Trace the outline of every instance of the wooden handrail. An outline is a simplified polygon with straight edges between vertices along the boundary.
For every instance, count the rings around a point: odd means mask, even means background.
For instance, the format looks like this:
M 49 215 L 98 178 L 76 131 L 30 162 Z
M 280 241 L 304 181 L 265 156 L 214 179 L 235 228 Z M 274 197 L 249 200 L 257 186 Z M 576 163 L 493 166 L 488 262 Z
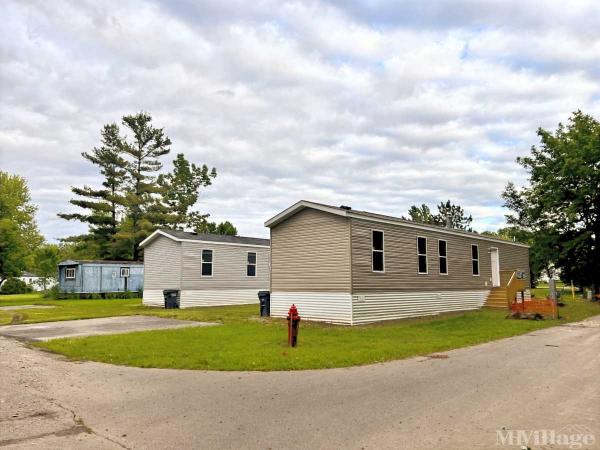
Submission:
M 502 287 L 506 287 L 510 278 L 514 275 L 515 271 L 516 270 L 500 270 L 500 286 Z
M 517 292 L 524 291 L 526 286 L 525 280 L 516 278 L 516 271 L 514 271 L 508 282 L 506 288 L 506 294 L 507 302 L 509 306 L 515 300 Z

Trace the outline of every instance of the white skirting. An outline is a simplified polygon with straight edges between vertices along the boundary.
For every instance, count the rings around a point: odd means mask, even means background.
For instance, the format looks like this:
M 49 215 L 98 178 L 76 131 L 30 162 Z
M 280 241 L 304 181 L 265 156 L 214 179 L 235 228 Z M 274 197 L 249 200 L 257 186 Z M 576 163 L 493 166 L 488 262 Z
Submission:
M 295 303 L 302 319 L 354 325 L 363 324 L 381 321 L 440 314 L 445 312 L 471 310 L 482 308 L 490 290 L 470 290 L 468 291 L 433 291 L 378 293 L 361 294 L 313 292 L 271 292 L 271 315 L 275 317 L 285 317 L 291 305 Z
M 276 317 L 286 317 L 291 304 L 295 304 L 302 319 L 320 321 L 345 324 L 351 324 L 352 314 L 351 306 L 352 299 L 350 293 L 300 292 L 273 292 L 271 295 L 271 316 Z
M 353 319 L 352 324 L 362 324 L 381 321 L 438 314 L 446 312 L 478 309 L 483 306 L 490 291 L 486 290 L 468 291 L 429 291 L 384 293 L 354 294 L 352 299 Z
M 180 308 L 207 306 L 217 306 L 247 304 L 253 304 L 258 303 L 258 298 L 257 294 L 259 290 L 268 290 L 268 288 L 263 289 L 242 289 L 238 290 L 234 289 L 210 290 L 182 290 L 180 293 Z M 164 299 L 162 290 L 144 290 L 143 304 L 149 306 L 164 306 Z
M 164 298 L 162 290 L 143 290 L 143 304 L 147 306 L 151 306 L 164 307 Z

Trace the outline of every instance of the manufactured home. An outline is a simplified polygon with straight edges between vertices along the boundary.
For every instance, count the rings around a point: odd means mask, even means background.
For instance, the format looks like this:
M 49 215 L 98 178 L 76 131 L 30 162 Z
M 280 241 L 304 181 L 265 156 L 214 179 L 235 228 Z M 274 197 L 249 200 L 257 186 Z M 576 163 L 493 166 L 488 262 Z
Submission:
M 211 306 L 258 303 L 257 291 L 269 289 L 269 240 L 260 238 L 207 234 L 200 234 L 170 230 L 157 230 L 140 244 L 144 251 L 145 273 L 143 303 L 150 306 L 165 306 L 164 290 L 177 291 L 177 302 L 180 307 Z
M 300 201 L 267 221 L 271 236 L 271 315 L 284 318 L 291 304 L 296 304 L 302 318 L 350 325 L 480 308 L 484 306 L 506 307 L 510 298 L 517 290 L 524 291 L 529 287 L 529 249 L 527 245 L 493 238 L 469 232 L 423 224 L 388 216 L 305 201 Z
M 144 270 L 143 262 L 134 261 L 74 260 L 67 260 L 59 263 L 58 267 L 59 271 L 59 290 L 64 293 L 89 294 L 100 294 L 122 292 L 138 292 L 143 288 Z

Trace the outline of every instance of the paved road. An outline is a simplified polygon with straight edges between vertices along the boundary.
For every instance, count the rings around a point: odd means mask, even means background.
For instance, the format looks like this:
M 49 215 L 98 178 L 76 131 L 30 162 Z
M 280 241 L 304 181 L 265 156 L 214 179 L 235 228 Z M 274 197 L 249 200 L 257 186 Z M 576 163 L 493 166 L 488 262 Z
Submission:
M 0 448 L 217 448 L 221 449 L 258 448 L 262 449 L 319 448 L 469 449 L 518 448 L 497 446 L 497 432 L 500 428 L 534 430 L 588 429 L 596 435 L 596 443 L 583 448 L 600 448 L 600 321 L 599 317 L 581 323 L 548 329 L 522 336 L 446 353 L 448 358 L 420 358 L 362 367 L 321 371 L 258 373 L 229 373 L 128 368 L 95 363 L 73 363 L 56 356 L 30 349 L 15 340 L 0 338 L 0 377 L 4 388 L 0 392 Z
M 74 320 L 0 326 L 0 336 L 4 336 L 33 341 L 47 341 L 53 339 L 78 337 L 96 335 L 117 334 L 150 330 L 208 326 L 219 325 L 214 323 L 190 321 L 148 316 L 124 316 L 120 317 L 114 317 Z

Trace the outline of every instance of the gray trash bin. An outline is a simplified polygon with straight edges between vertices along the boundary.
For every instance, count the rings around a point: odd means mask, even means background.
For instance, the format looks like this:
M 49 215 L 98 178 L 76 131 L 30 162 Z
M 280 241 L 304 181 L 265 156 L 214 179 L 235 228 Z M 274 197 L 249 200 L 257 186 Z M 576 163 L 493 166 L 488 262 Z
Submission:
M 180 307 L 179 300 L 179 290 L 169 289 L 163 290 L 164 300 L 164 305 L 165 309 L 176 309 Z
M 262 317 L 266 317 L 270 316 L 270 291 L 259 291 L 258 294 L 260 306 L 260 316 Z

